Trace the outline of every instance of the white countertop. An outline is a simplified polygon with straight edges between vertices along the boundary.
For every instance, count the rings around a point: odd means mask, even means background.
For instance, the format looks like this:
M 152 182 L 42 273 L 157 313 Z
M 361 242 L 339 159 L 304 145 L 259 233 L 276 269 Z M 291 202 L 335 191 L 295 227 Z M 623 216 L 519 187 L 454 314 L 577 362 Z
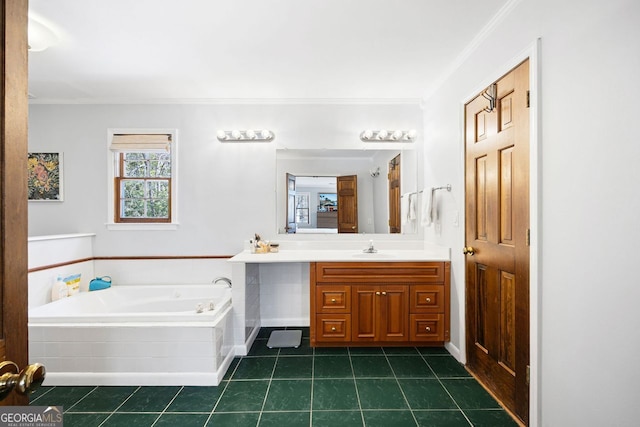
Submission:
M 249 263 L 276 263 L 299 262 L 370 262 L 435 261 L 450 261 L 450 252 L 448 248 L 432 248 L 420 250 L 408 250 L 398 249 L 380 250 L 376 253 L 370 254 L 361 252 L 363 250 L 331 250 L 323 249 L 301 250 L 297 249 L 293 250 L 281 250 L 276 253 L 251 253 L 248 249 L 230 258 L 230 262 Z

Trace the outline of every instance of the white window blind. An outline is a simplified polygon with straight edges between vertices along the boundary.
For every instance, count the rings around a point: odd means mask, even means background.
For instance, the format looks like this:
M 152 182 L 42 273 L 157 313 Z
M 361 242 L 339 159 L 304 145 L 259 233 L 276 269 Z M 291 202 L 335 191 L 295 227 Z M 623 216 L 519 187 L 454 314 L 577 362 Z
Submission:
M 172 136 L 169 134 L 114 134 L 109 148 L 111 151 L 126 152 L 136 152 L 157 151 L 161 150 L 170 151 L 172 140 Z

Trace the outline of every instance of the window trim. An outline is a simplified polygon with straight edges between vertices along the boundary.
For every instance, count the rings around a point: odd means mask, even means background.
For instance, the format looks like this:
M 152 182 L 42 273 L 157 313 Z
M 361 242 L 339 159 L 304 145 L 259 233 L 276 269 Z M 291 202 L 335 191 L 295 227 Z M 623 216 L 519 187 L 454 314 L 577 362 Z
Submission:
M 178 129 L 154 128 L 137 129 L 123 128 L 115 128 L 113 129 L 108 129 L 107 136 L 108 182 L 107 221 L 105 225 L 110 230 L 176 230 L 179 226 L 177 205 L 178 193 Z M 116 209 L 119 209 L 119 202 L 116 198 L 117 192 L 115 187 L 117 184 L 115 173 L 119 165 L 121 151 L 112 151 L 110 147 L 114 136 L 120 134 L 129 134 L 133 135 L 144 134 L 162 134 L 171 136 L 171 171 L 170 186 L 171 190 L 170 199 L 170 210 L 171 222 L 165 220 L 159 221 L 153 219 L 145 218 L 138 220 L 128 220 L 121 222 L 115 222 L 116 213 Z

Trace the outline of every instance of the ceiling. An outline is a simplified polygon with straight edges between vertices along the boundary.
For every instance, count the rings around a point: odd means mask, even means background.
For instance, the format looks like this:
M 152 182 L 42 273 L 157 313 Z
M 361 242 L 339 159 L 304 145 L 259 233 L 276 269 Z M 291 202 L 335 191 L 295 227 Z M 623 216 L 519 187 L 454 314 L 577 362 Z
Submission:
M 30 18 L 48 27 L 52 34 L 52 45 L 43 51 L 29 53 L 29 91 L 33 102 L 129 102 L 145 100 L 234 100 L 255 102 L 261 100 L 416 100 L 428 94 L 454 66 L 457 59 L 510 0 L 239 0 L 30 0 Z

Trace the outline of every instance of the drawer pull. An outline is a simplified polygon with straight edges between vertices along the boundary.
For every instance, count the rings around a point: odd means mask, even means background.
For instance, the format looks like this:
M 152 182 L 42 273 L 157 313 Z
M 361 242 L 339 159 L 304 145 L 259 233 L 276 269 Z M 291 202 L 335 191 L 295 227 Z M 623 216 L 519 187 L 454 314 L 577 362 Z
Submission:
M 388 294 L 384 291 L 383 290 L 382 295 L 386 295 L 385 296 Z
M 336 331 L 336 327 L 335 326 L 331 328 L 331 331 L 334 332 Z
M 428 326 L 425 328 L 427 332 L 431 332 L 431 328 Z
M 332 303 L 336 303 L 336 299 L 334 298 L 332 298 L 331 301 Z
M 427 297 L 426 300 L 427 303 L 430 303 L 431 302 L 431 298 L 429 297 Z
M 377 291 L 376 294 L 377 295 L 381 295 L 381 292 Z

